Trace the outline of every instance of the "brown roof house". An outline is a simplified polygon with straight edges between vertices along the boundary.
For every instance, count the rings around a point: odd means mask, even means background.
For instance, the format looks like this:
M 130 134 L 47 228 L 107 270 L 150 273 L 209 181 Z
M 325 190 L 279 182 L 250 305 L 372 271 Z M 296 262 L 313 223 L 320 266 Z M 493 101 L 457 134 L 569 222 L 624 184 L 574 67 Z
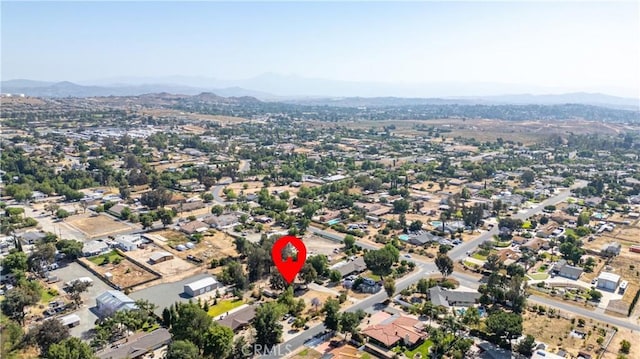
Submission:
M 204 232 L 209 229 L 209 225 L 205 223 L 198 220 L 194 220 L 186 223 L 181 226 L 180 230 L 187 234 L 192 234 L 197 233 Z
M 414 348 L 421 344 L 427 337 L 427 333 L 423 331 L 423 324 L 418 320 L 410 317 L 399 315 L 395 315 L 390 318 L 377 325 L 369 326 L 362 331 L 362 334 L 369 338 L 369 343 L 377 345 L 385 348 L 390 349 L 401 343 L 408 348 Z
M 218 320 L 218 324 L 231 328 L 235 332 L 237 332 L 248 326 L 255 317 L 256 309 L 256 305 L 251 305 L 232 313 L 225 316 L 222 319 Z

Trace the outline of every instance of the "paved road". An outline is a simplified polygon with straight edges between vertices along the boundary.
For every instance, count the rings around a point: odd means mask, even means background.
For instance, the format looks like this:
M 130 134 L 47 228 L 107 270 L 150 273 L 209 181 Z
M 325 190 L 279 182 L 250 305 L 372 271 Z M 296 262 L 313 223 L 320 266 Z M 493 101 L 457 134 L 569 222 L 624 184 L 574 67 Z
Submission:
M 627 328 L 640 330 L 640 327 L 628 322 L 562 303 L 535 296 L 529 296 L 531 301 L 561 309 L 565 311 Z M 303 332 L 299 335 L 279 345 L 269 354 L 261 356 L 260 359 L 273 359 L 280 358 L 284 354 L 292 351 L 301 346 L 308 340 L 325 330 L 324 324 L 319 324 Z M 416 263 L 416 272 L 396 282 L 396 291 L 398 292 L 406 288 L 420 279 L 438 273 L 436 266 L 433 262 L 426 262 L 411 258 L 410 260 Z M 486 240 L 491 239 L 493 235 L 498 233 L 498 229 L 494 228 L 469 241 L 457 246 L 448 253 L 452 259 L 459 260 L 466 256 L 466 252 L 474 250 L 480 244 Z M 559 203 L 567 199 L 571 191 L 567 189 L 533 207 L 513 216 L 515 218 L 524 220 L 542 211 L 545 206 Z M 384 301 L 387 297 L 385 292 L 381 291 L 350 307 L 345 311 L 352 312 L 360 309 L 367 310 Z M 453 273 L 452 276 L 464 286 L 475 289 L 480 285 L 477 278 L 461 273 Z M 332 240 L 341 241 L 343 236 L 310 226 L 309 231 L 313 233 Z M 378 249 L 372 244 L 357 240 L 357 245 L 370 249 Z M 587 181 L 577 181 L 570 189 L 586 186 Z

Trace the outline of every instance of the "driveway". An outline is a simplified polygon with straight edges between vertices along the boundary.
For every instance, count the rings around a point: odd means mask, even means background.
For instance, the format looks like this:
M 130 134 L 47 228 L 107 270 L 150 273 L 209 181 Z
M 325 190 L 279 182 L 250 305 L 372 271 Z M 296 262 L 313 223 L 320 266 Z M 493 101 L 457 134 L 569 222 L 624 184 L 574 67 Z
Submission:
M 184 295 L 184 285 L 206 277 L 210 277 L 212 275 L 206 273 L 202 273 L 176 282 L 160 284 L 134 292 L 128 296 L 135 300 L 145 299 L 157 306 L 155 312 L 157 315 L 161 315 L 163 309 L 176 302 L 187 302 L 191 297 Z M 215 290 L 214 292 L 210 292 L 210 294 L 215 295 Z
M 83 302 L 78 310 L 72 313 L 80 316 L 80 324 L 70 329 L 71 335 L 83 339 L 87 339 L 87 332 L 93 328 L 98 317 L 92 310 L 95 305 L 95 298 L 106 291 L 113 289 L 99 278 L 87 270 L 76 262 L 71 262 L 61 266 L 57 269 L 50 272 L 61 280 L 57 284 L 60 293 L 64 293 L 62 288 L 65 282 L 73 280 L 82 277 L 90 277 L 94 282 L 82 296 Z

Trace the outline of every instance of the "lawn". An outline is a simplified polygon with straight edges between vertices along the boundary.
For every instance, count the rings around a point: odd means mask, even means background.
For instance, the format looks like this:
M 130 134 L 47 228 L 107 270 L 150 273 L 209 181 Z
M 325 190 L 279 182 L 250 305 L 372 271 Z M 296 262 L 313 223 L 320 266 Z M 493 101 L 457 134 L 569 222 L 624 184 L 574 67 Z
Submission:
M 544 280 L 550 277 L 549 276 L 547 273 L 536 273 L 534 274 L 530 274 L 528 275 L 531 279 L 536 280 Z
M 429 350 L 432 344 L 433 344 L 431 340 L 426 340 L 419 346 L 415 349 L 411 351 L 407 350 L 404 353 L 406 357 L 412 359 L 416 353 L 421 353 L 423 359 L 424 358 L 429 358 Z
M 233 309 L 242 305 L 244 301 L 240 300 L 224 300 L 219 302 L 215 305 L 210 307 L 208 311 L 208 315 L 212 317 L 216 317 Z
M 53 298 L 54 298 L 59 294 L 54 290 L 45 290 L 44 287 L 41 291 L 41 302 L 46 303 L 50 302 Z
M 376 275 L 374 274 L 369 272 L 369 273 L 364 275 L 365 278 L 367 278 L 371 279 L 375 281 L 380 281 L 381 279 L 382 278 L 378 275 Z
M 88 260 L 97 265 L 102 265 L 105 257 L 108 257 L 110 263 L 114 263 L 112 262 L 117 259 L 122 259 L 123 257 L 114 250 L 111 250 L 113 251 L 104 254 L 88 258 Z
M 485 261 L 487 258 L 487 257 L 482 255 L 478 253 L 474 253 L 470 256 L 473 258 L 479 260 Z

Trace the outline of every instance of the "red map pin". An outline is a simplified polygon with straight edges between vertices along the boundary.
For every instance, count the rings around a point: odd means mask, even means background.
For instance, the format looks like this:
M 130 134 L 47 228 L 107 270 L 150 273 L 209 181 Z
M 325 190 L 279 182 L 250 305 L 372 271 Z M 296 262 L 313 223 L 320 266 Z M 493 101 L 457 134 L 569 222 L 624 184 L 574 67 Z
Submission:
M 279 238 L 273 245 L 271 253 L 273 261 L 280 273 L 287 283 L 291 284 L 304 265 L 306 258 L 306 248 L 302 240 L 294 236 L 289 235 Z M 288 255 L 287 255 L 286 259 L 283 259 L 283 251 L 290 243 L 297 252 L 295 259 Z

